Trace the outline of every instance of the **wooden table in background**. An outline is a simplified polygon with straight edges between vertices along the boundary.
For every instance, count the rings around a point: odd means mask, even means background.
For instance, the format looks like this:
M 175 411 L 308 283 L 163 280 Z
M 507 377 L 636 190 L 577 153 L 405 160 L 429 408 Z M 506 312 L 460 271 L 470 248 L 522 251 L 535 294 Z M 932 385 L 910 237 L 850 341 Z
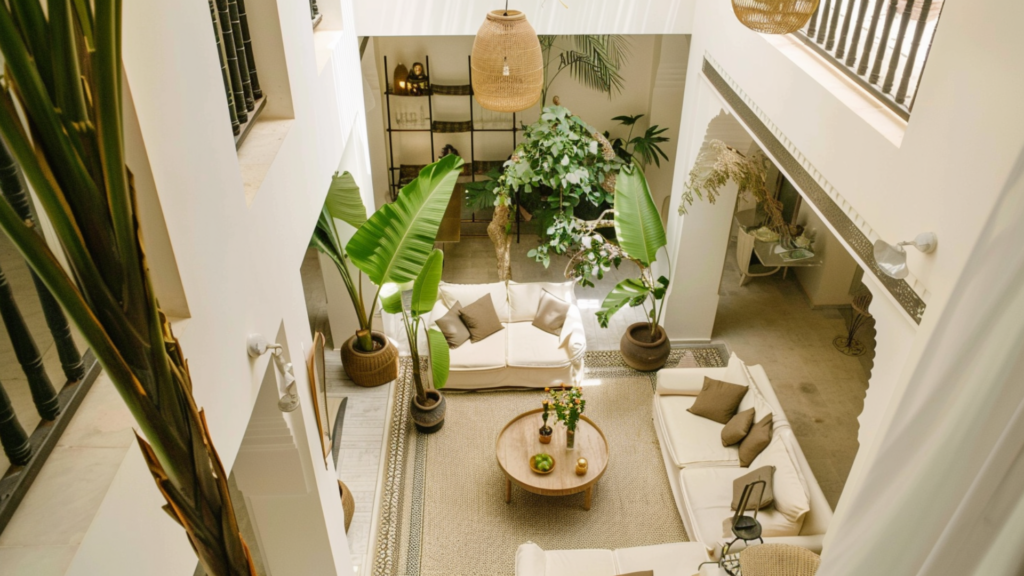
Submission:
M 563 496 L 585 492 L 584 509 L 590 510 L 593 487 L 605 472 L 609 460 L 608 445 L 603 433 L 588 417 L 582 415 L 577 426 L 575 448 L 571 450 L 566 450 L 566 428 L 560 424 L 553 425 L 554 432 L 550 444 L 539 443 L 539 430 L 543 423 L 541 415 L 541 408 L 522 413 L 506 425 L 499 435 L 496 444 L 496 453 L 499 466 L 506 476 L 506 503 L 511 502 L 512 483 L 532 493 L 548 496 Z M 555 460 L 554 469 L 548 474 L 543 475 L 533 472 L 530 467 L 530 459 L 537 453 L 549 453 Z M 576 461 L 581 457 L 588 459 L 588 472 L 581 476 L 575 474 Z

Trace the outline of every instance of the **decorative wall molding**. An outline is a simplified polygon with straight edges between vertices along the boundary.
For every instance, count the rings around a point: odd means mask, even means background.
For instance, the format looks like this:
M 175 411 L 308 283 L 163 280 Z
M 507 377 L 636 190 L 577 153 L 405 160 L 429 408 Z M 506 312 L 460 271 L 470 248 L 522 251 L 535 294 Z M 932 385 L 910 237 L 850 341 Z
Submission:
M 838 233 L 916 324 L 920 324 L 926 305 L 922 295 L 928 292 L 915 277 L 911 276 L 904 280 L 896 280 L 882 273 L 873 257 L 873 242 L 880 237 L 857 211 L 829 182 L 771 120 L 709 54 L 705 53 L 702 71 L 705 78 L 734 112 L 737 117 L 749 130 L 794 184 Z

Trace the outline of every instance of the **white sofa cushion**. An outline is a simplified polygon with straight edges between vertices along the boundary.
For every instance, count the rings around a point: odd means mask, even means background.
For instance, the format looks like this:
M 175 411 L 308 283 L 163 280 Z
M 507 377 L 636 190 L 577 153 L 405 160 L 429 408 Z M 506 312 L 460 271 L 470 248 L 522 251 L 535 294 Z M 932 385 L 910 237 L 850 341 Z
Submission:
M 566 366 L 571 363 L 570 354 L 565 347 L 560 347 L 561 341 L 560 337 L 541 330 L 528 322 L 514 322 L 507 325 L 505 330 L 508 334 L 508 343 L 507 362 L 510 367 L 555 367 Z
M 702 390 L 705 376 L 715 379 L 723 380 L 726 368 L 707 368 L 703 369 L 683 368 L 665 368 L 657 372 L 657 395 L 682 395 L 697 396 Z
M 574 303 L 573 291 L 575 282 L 555 283 L 544 283 L 540 282 L 530 283 L 518 283 L 510 280 L 507 288 L 511 322 L 517 322 L 532 321 L 538 308 L 542 291 L 546 290 L 554 296 L 566 302 Z
M 688 409 L 695 402 L 696 396 L 669 395 L 656 397 L 658 404 L 668 450 L 676 466 L 683 467 L 698 465 L 703 466 L 739 466 L 738 448 L 734 446 L 722 447 L 721 434 L 723 424 L 689 413 Z
M 711 548 L 722 539 L 733 539 L 733 534 L 727 528 L 727 522 L 735 514 L 731 507 L 733 480 L 747 473 L 749 469 L 734 467 L 692 467 L 683 469 L 679 472 L 681 489 L 687 503 L 687 509 L 690 515 L 694 533 L 692 537 Z M 763 537 L 795 536 L 799 534 L 803 522 L 793 522 L 777 509 L 774 504 L 758 511 L 757 518 L 761 525 Z
M 509 313 L 506 285 L 502 282 L 483 284 L 453 284 L 441 282 L 439 292 L 445 304 L 449 309 L 457 300 L 464 306 L 471 304 L 486 294 L 490 294 L 498 318 L 504 323 L 508 321 Z
M 664 544 L 617 549 L 614 553 L 617 574 L 625 574 L 653 569 L 655 576 L 690 576 L 697 572 L 698 567 L 701 563 L 709 560 L 705 547 L 699 542 L 678 542 Z
M 508 330 L 502 330 L 478 342 L 467 341 L 459 347 L 450 350 L 450 369 L 454 371 L 465 370 L 478 370 L 502 368 L 506 366 L 506 346 Z
M 794 441 L 791 430 L 781 429 L 775 434 L 770 444 L 752 461 L 750 469 L 756 469 L 765 466 L 774 466 L 773 484 L 774 508 L 796 527 L 802 527 L 804 518 L 810 509 L 810 498 L 806 480 L 800 470 L 793 452 L 794 448 L 790 441 Z
M 546 553 L 537 545 L 531 542 L 527 542 L 519 546 L 516 552 L 515 561 L 516 576 L 545 576 L 546 558 Z
M 578 550 L 557 550 L 545 552 L 545 576 L 614 576 L 618 574 L 615 568 L 614 555 L 611 550 L 603 549 L 582 549 Z M 521 574 L 517 571 L 517 576 Z

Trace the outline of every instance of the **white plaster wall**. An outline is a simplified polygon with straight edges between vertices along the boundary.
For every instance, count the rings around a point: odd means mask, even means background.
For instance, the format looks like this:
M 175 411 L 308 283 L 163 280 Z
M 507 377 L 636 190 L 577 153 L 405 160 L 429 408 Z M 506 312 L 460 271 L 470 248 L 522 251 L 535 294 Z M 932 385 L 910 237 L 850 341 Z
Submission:
M 812 247 L 813 251 L 822 258 L 822 265 L 815 267 L 797 267 L 792 270 L 796 275 L 812 307 L 849 306 L 851 301 L 850 292 L 854 276 L 858 268 L 857 264 L 846 248 L 833 234 L 818 215 L 806 207 L 806 200 L 798 217 L 798 223 L 815 232 L 815 241 Z M 886 298 L 884 294 L 880 294 L 880 298 Z M 887 305 L 893 305 L 890 300 Z
M 352 31 L 312 32 L 306 3 L 258 3 L 250 13 L 254 42 L 268 37 L 270 44 L 256 45 L 257 62 L 270 102 L 278 102 L 270 116 L 287 123 L 278 134 L 251 135 L 240 153 L 261 147 L 260 164 L 240 168 L 231 133 L 208 7 L 205 3 L 172 4 L 145 0 L 124 5 L 124 61 L 149 162 L 191 318 L 176 328 L 190 366 L 197 404 L 205 409 L 213 439 L 226 468 L 232 469 L 269 357 L 252 360 L 245 353 L 245 335 L 256 331 L 275 339 L 282 325 L 295 368 L 301 407 L 296 442 L 315 480 L 307 497 L 319 502 L 305 523 L 290 527 L 297 550 L 310 553 L 317 570 L 305 573 L 352 574 L 334 468 L 323 463 L 303 358 L 311 346 L 299 269 L 312 229 L 350 129 L 359 126 L 363 92 L 347 90 L 342 79 L 358 77 L 358 44 Z M 158 508 L 162 502 L 134 448 L 122 465 L 68 572 L 77 575 L 190 574 L 197 561 L 182 531 Z M 246 203 L 245 186 L 254 187 L 251 205 Z M 301 548 L 303 541 L 327 543 L 313 548 Z M 345 1 L 336 12 L 352 11 Z
M 509 5 L 509 9 L 522 11 L 539 34 L 688 34 L 693 27 L 693 10 L 696 0 L 637 0 L 626 2 L 619 0 L 520 0 Z M 454 35 L 475 35 L 489 11 L 504 8 L 500 3 L 481 0 L 422 0 L 414 3 L 404 0 L 380 0 L 372 2 L 364 1 L 355 3 L 355 25 L 359 36 Z

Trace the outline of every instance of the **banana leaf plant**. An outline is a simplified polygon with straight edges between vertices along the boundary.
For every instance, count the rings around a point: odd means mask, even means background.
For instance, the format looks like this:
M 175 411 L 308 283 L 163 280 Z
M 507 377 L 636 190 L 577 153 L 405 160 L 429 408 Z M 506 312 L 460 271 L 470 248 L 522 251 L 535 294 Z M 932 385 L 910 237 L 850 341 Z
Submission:
M 384 206 L 367 219 L 357 184 L 347 171 L 334 177 L 310 244 L 329 257 L 338 269 L 357 314 L 358 324 L 356 347 L 363 352 L 373 352 L 372 330 L 374 313 L 382 286 L 388 282 L 405 283 L 414 279 L 429 257 L 443 216 L 464 162 L 460 157 L 451 154 L 423 168 L 417 178 L 403 188 L 395 202 Z M 342 241 L 334 220 L 340 220 L 357 229 L 346 245 Z M 377 288 L 369 302 L 364 298 L 361 279 L 364 273 Z M 358 275 L 353 275 L 349 262 L 355 266 Z
M 643 306 L 649 323 L 649 335 L 652 342 L 656 340 L 664 307 L 664 298 L 670 281 L 665 275 L 655 278 L 652 266 L 659 252 L 667 243 L 663 225 L 650 193 L 646 179 L 640 166 L 634 158 L 633 164 L 620 170 L 616 182 L 613 220 L 618 244 L 616 248 L 622 258 L 630 260 L 638 266 L 640 273 L 637 278 L 628 278 L 618 283 L 603 301 L 601 307 L 596 313 L 601 326 L 606 329 L 611 316 L 627 305 L 631 307 Z
M 443 389 L 449 375 L 450 363 L 449 347 L 443 334 L 437 329 L 426 329 L 426 318 L 432 310 L 436 302 L 443 269 L 443 253 L 436 249 L 431 252 L 421 270 L 412 283 L 410 292 L 408 283 L 402 285 L 392 282 L 385 284 L 382 290 L 382 308 L 387 313 L 400 315 L 409 343 L 413 374 L 417 395 L 417 400 L 422 406 L 427 404 L 427 385 L 424 381 L 422 370 L 422 358 L 419 347 L 419 335 L 421 330 L 426 330 L 433 389 Z
M 0 197 L 0 226 L 75 324 L 129 408 L 143 434 L 136 437 L 157 487 L 167 502 L 163 509 L 183 528 L 209 576 L 255 575 L 249 551 L 239 532 L 227 484 L 227 474 L 214 447 L 204 415 L 193 400 L 191 379 L 184 354 L 157 302 L 139 229 L 135 195 L 125 163 L 122 109 L 121 2 L 116 0 L 68 1 L 14 0 L 0 3 L 0 47 L 6 64 L 0 94 L 0 134 L 33 188 L 55 232 L 71 270 L 68 274 L 30 220 L 22 220 L 6 199 Z

